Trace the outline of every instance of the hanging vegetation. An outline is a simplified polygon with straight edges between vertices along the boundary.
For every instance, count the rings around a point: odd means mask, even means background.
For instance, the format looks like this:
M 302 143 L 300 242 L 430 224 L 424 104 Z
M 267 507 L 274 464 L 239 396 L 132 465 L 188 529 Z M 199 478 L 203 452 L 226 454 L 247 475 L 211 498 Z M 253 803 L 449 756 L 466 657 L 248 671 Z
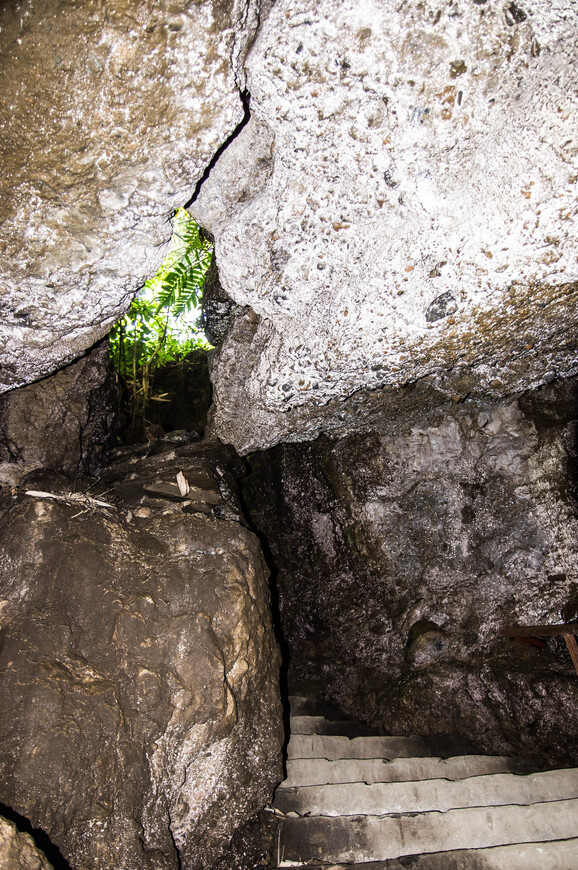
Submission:
M 168 252 L 156 275 L 146 282 L 140 294 L 134 299 L 128 312 L 115 324 L 110 334 L 110 358 L 126 393 L 129 418 L 126 439 L 133 441 L 143 437 L 147 423 L 147 413 L 151 402 L 171 401 L 166 394 L 154 394 L 154 374 L 159 368 L 181 361 L 195 349 L 207 350 L 211 348 L 198 324 L 198 317 L 206 274 L 212 261 L 213 246 L 184 208 L 178 208 L 173 218 L 173 232 Z

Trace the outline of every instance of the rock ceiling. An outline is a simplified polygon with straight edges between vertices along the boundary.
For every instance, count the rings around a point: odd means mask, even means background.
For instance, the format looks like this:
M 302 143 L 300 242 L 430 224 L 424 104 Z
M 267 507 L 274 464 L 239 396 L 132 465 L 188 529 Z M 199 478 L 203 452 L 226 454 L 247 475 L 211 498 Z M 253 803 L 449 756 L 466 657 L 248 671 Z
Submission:
M 116 3 L 106 19 L 102 3 L 65 8 L 55 29 L 45 8 L 27 2 L 2 28 L 7 63 L 3 116 L 14 111 L 3 137 L 9 194 L 3 201 L 3 384 L 6 389 L 38 377 L 78 354 L 102 335 L 158 260 L 171 208 L 188 200 L 211 157 L 243 117 L 239 88 L 249 87 L 252 119 L 217 160 L 191 211 L 214 234 L 222 288 L 244 308 L 212 363 L 216 399 L 212 431 L 244 452 L 285 440 L 309 438 L 341 418 L 355 428 L 362 394 L 383 405 L 401 385 L 429 383 L 447 399 L 505 395 L 575 372 L 578 269 L 575 246 L 578 166 L 576 40 L 577 0 L 514 3 L 457 1 L 398 6 L 384 0 L 321 0 L 314 8 L 299 0 L 278 0 L 267 15 L 254 4 L 222 13 L 218 3 L 156 5 Z

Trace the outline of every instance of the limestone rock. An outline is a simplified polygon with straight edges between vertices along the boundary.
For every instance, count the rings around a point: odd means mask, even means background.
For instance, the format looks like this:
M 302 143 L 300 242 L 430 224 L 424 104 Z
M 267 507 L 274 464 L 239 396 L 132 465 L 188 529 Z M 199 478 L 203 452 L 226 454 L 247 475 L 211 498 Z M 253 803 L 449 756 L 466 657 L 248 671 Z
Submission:
M 212 431 L 244 452 L 285 441 L 312 438 L 320 431 L 354 432 L 366 423 L 351 397 L 368 390 L 368 402 L 384 409 L 392 389 L 427 378 L 446 399 L 479 393 L 499 398 L 575 372 L 578 276 L 575 253 L 578 132 L 573 96 L 578 86 L 576 56 L 576 0 L 523 1 L 516 16 L 502 0 L 475 3 L 465 0 L 393 6 L 381 0 L 321 0 L 314 8 L 300 0 L 278 0 L 260 30 L 247 61 L 252 121 L 229 146 L 203 186 L 192 212 L 214 235 L 221 284 L 231 300 L 256 314 L 254 329 L 248 330 L 241 314 L 212 365 L 216 399 Z
M 469 740 L 477 751 L 501 754 L 538 752 L 555 762 L 577 762 L 573 710 L 578 702 L 578 680 L 563 640 L 553 639 L 542 650 L 503 639 L 501 631 L 506 625 L 556 623 L 574 616 L 578 583 L 578 525 L 575 498 L 577 382 L 566 381 L 482 411 L 456 405 L 452 414 L 432 414 L 420 422 L 401 418 L 395 431 L 329 441 L 325 436 L 307 445 L 282 445 L 250 457 L 252 472 L 243 483 L 255 526 L 266 536 L 278 573 L 280 617 L 290 654 L 290 679 L 315 680 L 325 688 L 329 700 L 390 733 L 452 735 Z
M 2 165 L 0 273 L 0 390 L 21 385 L 46 374 L 79 355 L 101 338 L 129 304 L 130 298 L 159 265 L 170 234 L 169 219 L 174 208 L 187 202 L 216 150 L 244 117 L 239 89 L 244 87 L 242 59 L 258 21 L 259 0 L 206 1 L 160 0 L 152 4 L 139 0 L 97 0 L 89 5 L 67 2 L 56 6 L 51 0 L 25 0 L 17 4 L 5 2 L 0 10 L 0 53 L 2 68 L 0 153 Z
M 15 825 L 7 819 L 0 817 L 0 870 L 52 870 L 52 866 L 45 857 L 36 847 L 31 837 L 27 834 L 18 831 Z
M 106 509 L 89 500 L 83 504 L 61 494 L 51 499 L 21 495 L 12 500 L 1 520 L 0 601 L 0 773 L 3 801 L 42 828 L 76 870 L 209 869 L 224 851 L 234 832 L 269 801 L 273 788 L 281 778 L 282 727 L 278 685 L 278 654 L 272 631 L 265 569 L 257 539 L 234 518 L 238 510 L 217 445 L 173 447 L 155 456 L 153 444 L 148 455 L 124 454 L 105 474 L 107 495 L 89 494 L 114 505 Z M 198 492 L 197 503 L 145 491 L 148 480 L 175 481 L 179 471 Z M 202 492 L 207 492 L 206 511 L 199 510 Z
M 0 396 L 0 485 L 15 485 L 28 473 L 38 469 L 62 473 L 71 477 L 78 473 L 95 474 L 102 466 L 110 439 L 117 408 L 117 397 L 112 375 L 108 371 L 108 345 L 103 343 L 91 353 L 43 380 Z

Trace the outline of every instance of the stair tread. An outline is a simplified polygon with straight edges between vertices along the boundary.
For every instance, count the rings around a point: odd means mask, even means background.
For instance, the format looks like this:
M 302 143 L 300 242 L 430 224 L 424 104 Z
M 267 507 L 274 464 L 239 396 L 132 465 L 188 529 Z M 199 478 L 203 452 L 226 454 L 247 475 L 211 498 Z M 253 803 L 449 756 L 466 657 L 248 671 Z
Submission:
M 295 812 L 302 816 L 351 816 L 364 815 L 381 816 L 394 813 L 424 813 L 470 807 L 493 807 L 513 804 L 527 805 L 578 798 L 578 768 L 544 772 L 523 776 L 509 773 L 491 774 L 455 780 L 434 779 L 396 783 L 352 783 L 317 786 L 299 786 L 277 790 L 273 806 L 283 812 Z
M 398 757 L 433 756 L 448 757 L 458 754 L 465 754 L 468 750 L 462 748 L 461 744 L 441 738 L 426 739 L 416 735 L 406 736 L 359 736 L 351 738 L 345 736 L 293 734 L 290 738 L 287 749 L 288 759 L 303 758 L 315 758 L 331 760 L 342 758 L 384 758 L 389 759 Z
M 539 870 L 575 870 L 578 866 L 578 837 L 567 840 L 509 845 L 477 850 L 463 850 L 448 852 L 441 852 L 412 856 L 411 861 L 405 858 L 402 864 L 397 858 L 384 862 L 359 865 L 365 870 L 422 870 Z
M 536 803 L 527 806 L 511 805 L 496 807 L 453 809 L 444 813 L 438 812 L 411 814 L 398 814 L 384 817 L 368 816 L 285 818 L 282 823 L 282 837 L 283 859 L 290 862 L 359 863 L 384 860 L 409 855 L 466 849 L 476 849 L 514 844 L 565 840 L 578 837 L 578 799 Z
M 363 870 L 538 870 L 575 870 L 578 866 L 578 838 L 518 844 L 477 849 L 456 850 L 403 857 L 403 863 L 396 858 L 383 861 L 348 864 L 324 864 L 306 865 L 307 870 L 346 870 L 357 867 Z M 303 868 L 304 865 L 281 864 L 285 870 L 296 868 Z
M 350 738 L 360 736 L 384 736 L 382 730 L 351 720 L 338 718 L 334 719 L 329 719 L 322 715 L 290 715 L 290 731 L 292 735 L 301 734 L 311 734 L 341 736 Z
M 305 758 L 288 759 L 287 764 L 287 778 L 278 788 L 361 782 L 365 783 L 418 781 L 437 778 L 454 779 L 496 773 L 515 773 L 526 774 L 539 771 L 540 767 L 535 758 L 523 756 L 512 757 L 473 755 L 460 755 L 447 758 L 436 756 L 395 758 L 390 760 L 380 758 L 372 759 L 339 759 L 331 761 L 325 759 Z

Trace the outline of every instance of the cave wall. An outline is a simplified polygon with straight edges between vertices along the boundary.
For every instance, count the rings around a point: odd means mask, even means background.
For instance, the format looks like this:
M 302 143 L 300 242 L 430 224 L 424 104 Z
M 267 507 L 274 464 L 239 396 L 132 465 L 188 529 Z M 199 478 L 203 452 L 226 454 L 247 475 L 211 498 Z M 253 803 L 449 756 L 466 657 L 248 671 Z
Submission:
M 252 459 L 243 494 L 278 572 L 281 623 L 291 651 L 291 677 L 321 680 L 328 699 L 392 732 L 449 733 L 484 751 L 538 751 L 551 761 L 577 760 L 572 725 L 577 699 L 576 677 L 560 643 L 539 649 L 506 643 L 498 633 L 504 621 L 551 621 L 576 617 L 576 522 L 572 486 L 578 271 L 576 263 L 576 0 L 512 3 L 453 0 L 396 6 L 385 1 L 321 0 L 313 10 L 300 0 L 62 2 L 21 0 L 0 9 L 2 197 L 0 263 L 0 390 L 12 392 L 2 407 L 2 484 L 17 485 L 22 473 L 40 465 L 48 498 L 3 490 L 1 608 L 3 696 L 2 770 L 8 801 L 48 831 L 78 867 L 210 867 L 234 831 L 263 803 L 279 775 L 280 730 L 275 651 L 261 554 L 217 468 L 164 442 L 126 456 L 110 477 L 112 509 L 70 498 L 75 485 L 45 472 L 75 474 L 101 437 L 90 424 L 88 382 L 67 368 L 56 376 L 71 379 L 40 408 L 36 381 L 78 357 L 103 336 L 162 258 L 172 209 L 191 200 L 191 212 L 215 237 L 223 344 L 210 360 L 215 399 L 208 430 L 244 453 L 291 441 Z M 61 435 L 60 456 L 50 457 L 42 433 L 50 426 Z M 175 484 L 182 467 L 198 484 L 186 498 Z M 81 410 L 69 413 L 77 386 Z
M 446 734 L 469 740 L 473 749 L 489 752 L 535 751 L 552 760 L 577 760 L 573 724 L 578 692 L 576 675 L 562 639 L 549 641 L 543 650 L 502 639 L 500 629 L 507 625 L 557 622 L 578 616 L 578 557 L 574 467 L 578 384 L 567 381 L 481 411 L 457 404 L 452 413 L 436 414 L 386 433 L 282 446 L 250 457 L 251 472 L 244 485 L 254 522 L 267 541 L 271 561 L 278 571 L 280 619 L 289 650 L 289 680 L 315 680 L 329 700 L 392 733 Z
M 107 453 L 114 443 L 119 400 L 116 378 L 110 369 L 108 357 L 108 342 L 104 341 L 92 352 L 40 381 L 0 395 L 0 487 L 17 485 L 26 475 L 39 469 L 65 475 L 73 479 L 78 476 L 97 474 L 107 461 Z
M 0 43 L 3 71 L 2 203 L 0 389 L 9 389 L 44 375 L 83 352 L 105 333 L 161 259 L 173 207 L 191 202 L 191 211 L 214 236 L 221 283 L 236 315 L 211 369 L 216 396 L 211 432 L 244 452 L 290 441 L 368 430 L 365 414 L 384 406 L 399 388 L 427 383 L 442 402 L 476 395 L 498 399 L 576 372 L 576 111 L 576 0 L 555 0 L 551 3 L 453 0 L 396 6 L 384 1 L 323 0 L 312 9 L 298 0 L 218 2 L 97 0 L 89 5 L 23 1 L 1 7 Z

